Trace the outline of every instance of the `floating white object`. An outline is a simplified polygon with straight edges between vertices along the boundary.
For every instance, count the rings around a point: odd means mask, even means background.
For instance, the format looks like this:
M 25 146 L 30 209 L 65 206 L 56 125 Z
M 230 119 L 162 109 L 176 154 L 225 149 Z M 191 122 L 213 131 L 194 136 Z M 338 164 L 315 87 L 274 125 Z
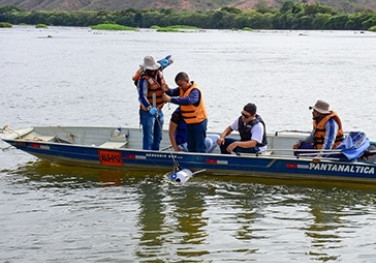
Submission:
M 189 180 L 190 178 L 199 173 L 206 171 L 205 169 L 193 172 L 186 168 L 183 169 L 172 173 L 171 173 L 169 177 L 171 180 L 179 184 L 183 184 Z
M 175 182 L 181 184 L 183 184 L 191 178 L 193 174 L 190 170 L 184 168 L 184 169 L 181 170 L 173 173 L 170 175 L 170 179 Z

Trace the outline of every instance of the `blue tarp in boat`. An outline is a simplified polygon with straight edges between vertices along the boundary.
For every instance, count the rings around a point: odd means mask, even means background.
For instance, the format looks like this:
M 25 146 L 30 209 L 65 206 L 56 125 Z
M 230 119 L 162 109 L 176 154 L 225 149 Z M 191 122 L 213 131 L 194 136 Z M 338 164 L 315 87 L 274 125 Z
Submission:
M 337 150 L 341 150 L 341 154 L 340 159 L 344 159 L 349 161 L 354 160 L 361 156 L 367 149 L 370 145 L 370 142 L 367 136 L 364 132 L 360 131 L 351 131 L 345 138 L 342 142 L 336 149 Z

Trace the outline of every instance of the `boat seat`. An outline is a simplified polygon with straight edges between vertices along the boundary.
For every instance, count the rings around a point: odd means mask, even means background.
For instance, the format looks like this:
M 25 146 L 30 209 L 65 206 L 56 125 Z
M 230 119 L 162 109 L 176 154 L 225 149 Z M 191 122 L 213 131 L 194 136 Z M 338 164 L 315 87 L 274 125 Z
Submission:
M 117 142 L 109 141 L 104 143 L 100 145 L 99 146 L 99 147 L 104 148 L 125 148 L 125 146 L 126 146 L 128 142 L 127 141 Z

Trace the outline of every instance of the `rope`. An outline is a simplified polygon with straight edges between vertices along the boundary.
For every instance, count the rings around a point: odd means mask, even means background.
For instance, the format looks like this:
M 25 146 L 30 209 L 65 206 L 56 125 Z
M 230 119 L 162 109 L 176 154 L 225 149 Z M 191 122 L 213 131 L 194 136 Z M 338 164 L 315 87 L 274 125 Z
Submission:
M 161 149 L 161 151 L 165 151 L 170 149 L 174 146 L 170 145 L 168 146 L 167 146 Z
M 170 155 L 172 159 L 174 164 L 173 167 L 173 172 L 177 172 L 177 171 L 182 169 L 182 168 L 179 163 L 175 160 L 173 153 L 170 154 Z
M 163 130 L 163 128 L 159 120 L 159 116 L 158 113 L 155 117 L 156 120 L 161 130 Z

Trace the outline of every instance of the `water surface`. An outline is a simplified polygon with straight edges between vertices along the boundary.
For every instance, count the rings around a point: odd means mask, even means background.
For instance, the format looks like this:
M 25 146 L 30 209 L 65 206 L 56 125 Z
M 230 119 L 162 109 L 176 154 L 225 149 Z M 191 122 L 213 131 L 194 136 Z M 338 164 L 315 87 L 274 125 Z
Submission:
M 225 177 L 213 177 L 201 174 L 179 187 L 169 182 L 164 174 L 157 174 L 152 171 L 122 172 L 49 165 L 15 149 L 0 151 L 0 261 L 6 262 L 276 262 L 373 262 L 376 249 L 374 238 L 376 186 L 372 185 Z M 374 107 L 375 95 L 373 88 L 375 82 L 376 34 L 371 32 L 281 31 L 210 31 L 182 33 L 159 33 L 149 30 L 138 32 L 106 32 L 92 31 L 87 28 L 62 28 L 54 27 L 44 30 L 27 27 L 17 27 L 10 29 L 0 29 L 0 113 L 0 124 L 15 128 L 33 125 L 67 125 L 138 126 L 136 89 L 130 79 L 145 55 L 152 54 L 160 58 L 172 53 L 175 63 L 164 72 L 167 80 L 172 87 L 175 74 L 185 70 L 202 88 L 209 114 L 209 130 L 221 131 L 238 116 L 244 104 L 254 101 L 270 132 L 288 129 L 311 130 L 311 114 L 307 107 L 320 98 L 328 101 L 341 116 L 346 131 L 363 129 L 372 138 L 376 138 Z M 167 121 L 175 106 L 167 105 L 164 109 Z M 0 142 L 1 149 L 8 146 Z

